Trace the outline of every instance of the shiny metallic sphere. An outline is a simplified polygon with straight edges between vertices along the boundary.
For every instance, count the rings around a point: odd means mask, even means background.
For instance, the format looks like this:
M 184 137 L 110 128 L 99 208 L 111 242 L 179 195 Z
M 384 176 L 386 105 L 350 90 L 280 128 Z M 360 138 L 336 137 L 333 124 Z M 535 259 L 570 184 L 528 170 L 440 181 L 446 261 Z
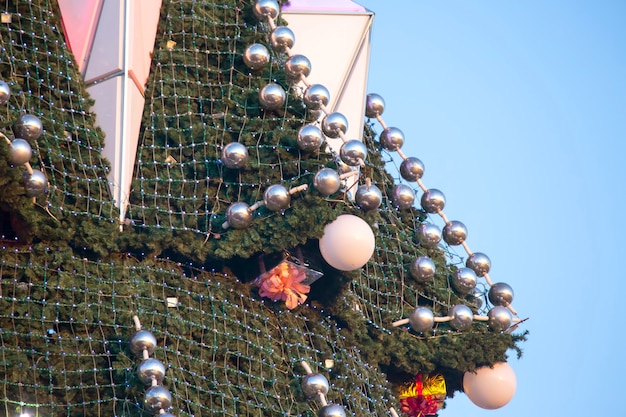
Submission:
M 378 115 L 382 115 L 384 111 L 385 103 L 383 98 L 379 94 L 371 93 L 366 96 L 366 106 L 365 113 L 366 117 L 370 118 L 374 118 Z
M 256 70 L 265 67 L 269 63 L 270 59 L 270 55 L 268 49 L 262 44 L 255 43 L 248 46 L 244 52 L 243 57 L 244 62 L 249 69 Z
M 292 48 L 295 43 L 295 36 L 292 30 L 285 26 L 278 26 L 271 32 L 270 37 L 270 45 L 273 50 L 277 52 L 285 52 L 291 48 Z
M 275 212 L 279 212 L 283 211 L 289 207 L 291 196 L 287 188 L 279 184 L 275 184 L 268 187 L 264 193 L 264 198 L 265 206 L 271 211 Z
M 10 145 L 8 154 L 10 163 L 16 166 L 19 166 L 29 162 L 32 156 L 32 149 L 30 145 L 26 140 L 17 138 L 13 140 Z
M 318 110 L 327 105 L 330 100 L 330 92 L 324 85 L 320 84 L 313 84 L 306 89 L 303 98 L 304 103 L 309 110 Z
M 358 205 L 362 210 L 367 211 L 376 209 L 381 206 L 382 200 L 382 193 L 380 189 L 375 185 L 371 184 L 369 185 L 363 184 L 358 187 L 355 197 L 355 199 Z
M 380 143 L 383 148 L 389 151 L 396 151 L 402 147 L 404 143 L 405 137 L 403 133 L 400 129 L 393 127 L 388 128 L 384 129 L 379 138 Z
M 422 195 L 421 200 L 421 205 L 424 210 L 428 213 L 437 213 L 442 210 L 445 206 L 446 201 L 445 196 L 442 192 L 437 189 L 429 189 Z
M 441 229 L 437 225 L 429 223 L 422 223 L 416 230 L 416 236 L 417 240 L 422 246 L 431 248 L 437 246 L 440 242 L 442 238 L 442 234 Z
M 139 330 L 130 338 L 129 344 L 131 352 L 138 356 L 142 356 L 144 348 L 150 354 L 154 353 L 157 343 L 156 337 L 150 332 L 146 330 Z
M 485 253 L 476 252 L 470 255 L 466 261 L 466 266 L 474 271 L 476 275 L 482 277 L 490 271 L 491 266 L 491 262 L 489 258 Z
M 43 131 L 43 126 L 41 120 L 36 116 L 29 114 L 21 114 L 15 124 L 14 129 L 14 133 L 16 138 L 20 138 L 29 141 L 33 141 L 38 139 L 41 135 Z
M 392 196 L 392 200 L 395 207 L 400 210 L 404 210 L 412 208 L 415 200 L 415 193 L 412 188 L 407 185 L 403 184 L 399 184 L 394 187 Z
M 414 157 L 408 157 L 400 164 L 400 173 L 403 179 L 413 182 L 416 181 L 422 177 L 424 173 L 424 166 L 422 162 L 418 158 Z
M 469 299 L 472 304 L 473 305 L 478 309 L 479 309 L 483 306 L 484 300 L 484 295 L 483 291 L 476 287 L 472 290 L 470 292 L 468 296 Z
M 253 11 L 256 16 L 261 20 L 265 18 L 269 18 L 274 19 L 279 15 L 280 10 L 280 6 L 276 0 L 257 0 L 254 6 Z
M 301 76 L 308 77 L 311 71 L 311 62 L 306 56 L 297 54 L 289 57 L 285 63 L 284 70 L 287 77 L 293 80 L 298 81 L 300 80 Z
M 512 314 L 507 307 L 501 306 L 494 306 L 488 313 L 488 325 L 490 329 L 496 332 L 501 332 L 507 329 L 511 326 L 513 318 Z
M 472 269 L 468 268 L 459 268 L 456 272 L 452 274 L 451 280 L 452 286 L 454 290 L 461 294 L 467 294 L 475 288 L 477 283 L 477 277 L 475 273 Z
M 333 112 L 325 116 L 322 121 L 322 129 L 325 135 L 330 138 L 335 138 L 339 137 L 341 133 L 346 134 L 348 127 L 348 121 L 346 117 L 341 113 L 337 112 Z
M 229 226 L 235 229 L 244 229 L 250 226 L 253 220 L 253 216 L 249 209 L 250 209 L 249 205 L 244 202 L 237 202 L 232 204 L 227 208 L 226 218 Z
M 286 100 L 286 94 L 283 88 L 279 84 L 273 83 L 269 83 L 260 90 L 259 95 L 259 100 L 262 107 L 266 110 L 275 110 L 281 108 L 284 104 Z
M 512 288 L 508 284 L 504 283 L 494 283 L 490 288 L 488 294 L 489 301 L 495 306 L 506 306 L 512 303 L 514 297 L 514 293 Z
M 429 308 L 425 307 L 418 307 L 409 315 L 409 322 L 410 326 L 414 331 L 419 332 L 426 332 L 432 329 L 434 325 L 434 314 Z
M 231 142 L 224 147 L 222 151 L 221 161 L 226 167 L 234 169 L 239 169 L 243 167 L 247 164 L 248 158 L 248 152 L 247 148 L 244 144 L 237 142 Z
M 26 196 L 31 197 L 35 197 L 39 195 L 45 194 L 48 190 L 48 182 L 47 178 L 45 174 L 39 170 L 33 169 L 32 175 L 27 172 L 24 174 L 25 180 L 25 192 Z
M 470 307 L 463 305 L 458 304 L 452 307 L 449 313 L 449 317 L 451 317 L 450 324 L 454 329 L 459 330 L 466 330 L 470 328 L 473 322 L 473 313 Z
M 310 125 L 305 125 L 300 128 L 298 133 L 297 140 L 298 147 L 303 151 L 307 152 L 311 152 L 318 151 L 324 142 L 325 138 L 320 128 L 314 125 L 308 124 Z
M 420 256 L 413 260 L 410 266 L 410 275 L 414 278 L 419 282 L 426 282 L 433 279 L 435 275 L 436 271 L 436 267 L 434 261 L 430 258 L 426 256 Z
M 359 166 L 367 157 L 367 149 L 366 145 L 362 142 L 358 140 L 354 139 L 343 143 L 340 149 L 340 157 L 343 162 L 350 166 Z
M 148 388 L 145 393 L 144 402 L 144 408 L 148 411 L 154 413 L 158 413 L 161 409 L 166 410 L 171 406 L 172 401 L 172 397 L 170 392 L 164 387 L 160 385 L 156 385 Z
M 339 174 L 334 170 L 330 168 L 323 168 L 318 171 L 314 177 L 314 182 L 313 184 L 317 191 L 326 196 L 332 195 L 338 191 L 341 185 L 341 180 Z
M 443 238 L 446 243 L 452 246 L 460 245 L 466 240 L 467 236 L 467 229 L 463 223 L 459 221 L 451 221 L 445 225 L 443 229 Z
M 341 405 L 337 404 L 329 404 L 320 408 L 318 412 L 318 417 L 346 417 L 345 409 Z
M 159 384 L 163 381 L 166 371 L 165 367 L 162 362 L 158 360 L 153 358 L 149 358 L 142 361 L 138 366 L 137 370 L 137 374 L 139 378 L 143 383 L 148 385 L 151 384 L 153 379 Z
M 317 397 L 320 393 L 324 395 L 328 394 L 329 388 L 329 383 L 326 377 L 319 373 L 314 373 L 305 375 L 302 381 L 301 386 L 304 393 L 308 398 L 312 398 Z
M 0 80 L 0 105 L 4 105 L 7 104 L 10 98 L 11 94 L 10 88 L 8 84 L 4 80 Z

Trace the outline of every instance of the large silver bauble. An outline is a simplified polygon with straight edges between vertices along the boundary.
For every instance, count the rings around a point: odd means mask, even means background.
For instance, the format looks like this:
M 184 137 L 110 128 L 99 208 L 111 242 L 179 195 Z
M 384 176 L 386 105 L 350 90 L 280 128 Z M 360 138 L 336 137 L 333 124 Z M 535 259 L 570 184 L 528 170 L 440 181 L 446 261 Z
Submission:
M 306 152 L 311 152 L 319 150 L 325 140 L 325 138 L 320 128 L 314 125 L 309 124 L 302 126 L 299 130 L 297 138 L 298 147 L 302 150 Z
M 278 26 L 274 29 L 273 29 L 270 35 L 270 45 L 273 50 L 277 52 L 285 52 L 289 49 L 292 48 L 295 43 L 295 36 L 292 30 L 285 26 Z
M 320 408 L 318 412 L 318 417 L 346 417 L 345 409 L 341 405 L 337 404 L 329 404 Z
M 477 283 L 477 277 L 475 273 L 472 269 L 468 268 L 459 268 L 456 272 L 452 274 L 451 280 L 452 286 L 454 290 L 461 294 L 467 294 L 475 288 Z
M 412 188 L 407 185 L 403 184 L 399 184 L 394 187 L 392 196 L 392 200 L 395 207 L 400 210 L 404 210 L 412 208 L 415 200 L 415 193 Z
M 308 398 L 312 398 L 316 397 L 320 394 L 326 395 L 329 390 L 329 383 L 326 377 L 319 373 L 313 373 L 305 375 L 302 381 L 301 386 L 304 393 Z
M 488 295 L 489 301 L 495 306 L 507 306 L 512 303 L 514 296 L 513 290 L 508 284 L 500 282 L 492 285 L 489 290 Z
M 476 275 L 481 277 L 490 271 L 491 266 L 491 262 L 489 258 L 486 254 L 480 252 L 476 252 L 470 255 L 466 261 L 466 266 L 474 271 Z
M 355 197 L 356 202 L 362 210 L 367 211 L 376 209 L 381 206 L 382 200 L 382 193 L 380 189 L 375 185 L 371 184 L 369 185 L 363 184 L 358 187 Z
M 249 209 L 250 209 L 249 205 L 244 202 L 235 202 L 230 205 L 227 210 L 226 217 L 229 226 L 235 229 L 244 229 L 250 226 L 253 219 L 253 216 Z
M 330 100 L 330 92 L 324 85 L 320 84 L 313 84 L 308 87 L 305 91 L 303 98 L 304 103 L 309 110 L 319 110 L 322 106 L 326 106 Z
M 154 353 L 157 343 L 155 336 L 150 332 L 146 330 L 140 330 L 134 333 L 129 342 L 130 349 L 135 355 L 139 356 L 143 356 L 143 349 L 147 350 L 148 354 Z
M 259 69 L 265 67 L 269 63 L 270 59 L 270 55 L 268 49 L 262 44 L 255 43 L 248 46 L 244 52 L 243 57 L 244 62 L 248 68 L 254 70 Z
M 160 384 L 163 380 L 165 376 L 166 369 L 162 362 L 154 358 L 150 358 L 142 361 L 138 366 L 137 370 L 137 374 L 139 378 L 143 383 L 148 385 L 151 384 L 153 379 Z
M 27 172 L 24 174 L 25 180 L 25 192 L 26 196 L 31 197 L 35 197 L 42 194 L 46 193 L 48 190 L 48 182 L 47 178 L 45 174 L 39 170 L 33 169 L 32 175 Z
M 223 162 L 226 167 L 234 169 L 239 169 L 243 167 L 247 164 L 248 158 L 248 151 L 246 146 L 241 143 L 237 142 L 231 142 L 224 147 L 222 151 L 221 161 Z
M 341 133 L 346 134 L 348 127 L 348 121 L 346 117 L 341 113 L 337 112 L 333 112 L 325 116 L 322 121 L 322 129 L 325 135 L 330 138 L 335 138 L 339 137 Z
M 315 174 L 313 186 L 323 195 L 328 196 L 333 194 L 337 192 L 341 185 L 341 180 L 339 174 L 334 170 L 330 168 L 322 168 Z
M 512 314 L 507 307 L 501 306 L 494 306 L 488 313 L 488 325 L 490 329 L 496 332 L 501 332 L 507 329 L 511 326 L 513 318 Z
M 269 17 L 269 18 L 274 19 L 278 16 L 280 10 L 280 6 L 276 0 L 257 0 L 254 6 L 253 11 L 257 18 L 261 19 Z
M 479 309 L 483 306 L 484 300 L 484 292 L 477 287 L 470 291 L 468 298 L 469 298 L 471 303 L 478 309 Z
M 284 69 L 286 76 L 290 79 L 297 81 L 299 80 L 301 76 L 308 77 L 311 71 L 311 62 L 306 56 L 297 54 L 289 57 L 285 63 Z
M 14 129 L 15 137 L 24 139 L 28 141 L 33 141 L 38 139 L 41 135 L 43 131 L 43 126 L 41 120 L 36 116 L 29 114 L 21 114 L 15 124 Z
M 426 256 L 420 256 L 413 260 L 410 266 L 410 275 L 414 278 L 419 282 L 426 282 L 433 279 L 435 275 L 436 271 L 436 267 L 434 261 L 430 258 Z
M 373 93 L 371 93 L 366 95 L 366 106 L 365 113 L 366 117 L 370 118 L 374 118 L 377 116 L 382 115 L 384 111 L 385 105 L 384 99 L 380 95 Z
M 262 107 L 267 110 L 275 110 L 281 108 L 284 104 L 286 100 L 286 94 L 283 88 L 279 84 L 273 83 L 269 83 L 260 90 L 259 95 L 259 100 Z
M 367 156 L 367 149 L 366 145 L 362 142 L 358 140 L 354 139 L 343 143 L 340 149 L 340 157 L 343 162 L 350 166 L 357 166 L 364 162 Z
M 454 329 L 459 330 L 466 330 L 471 327 L 473 320 L 473 313 L 469 306 L 459 304 L 452 307 L 449 313 L 449 317 L 451 317 L 450 324 Z
M 396 151 L 402 147 L 404 143 L 405 137 L 402 131 L 395 127 L 391 127 L 384 129 L 379 138 L 380 143 L 383 148 L 389 151 Z
M 409 322 L 410 326 L 414 331 L 419 332 L 426 332 L 432 329 L 434 325 L 434 314 L 429 308 L 425 307 L 418 307 L 409 315 Z
M 421 205 L 424 210 L 428 213 L 437 213 L 442 210 L 445 206 L 446 201 L 445 196 L 442 192 L 437 189 L 429 189 L 422 195 L 421 200 Z
M 450 221 L 444 226 L 443 231 L 443 238 L 446 243 L 452 246 L 460 245 L 466 240 L 467 236 L 467 229 L 463 223 L 459 221 Z
M 268 187 L 264 193 L 264 201 L 265 205 L 270 211 L 279 212 L 283 211 L 288 208 L 291 200 L 291 195 L 287 189 L 283 185 L 275 184 Z
M 32 149 L 30 145 L 26 140 L 17 138 L 12 141 L 10 146 L 8 155 L 9 157 L 9 162 L 15 166 L 19 166 L 29 162 L 32 156 Z
M 431 248 L 437 246 L 440 242 L 442 238 L 442 234 L 441 229 L 437 225 L 429 223 L 422 223 L 416 230 L 416 236 L 417 240 L 422 246 Z
M 148 388 L 145 393 L 144 402 L 144 408 L 148 411 L 154 413 L 158 413 L 161 409 L 166 410 L 171 406 L 172 400 L 171 392 L 161 385 L 156 385 Z
M 421 160 L 415 157 L 408 157 L 400 164 L 400 173 L 403 179 L 407 181 L 416 181 L 422 177 L 424 173 L 424 166 Z
M 11 94 L 10 88 L 8 84 L 4 80 L 0 80 L 0 105 L 4 105 L 9 101 Z

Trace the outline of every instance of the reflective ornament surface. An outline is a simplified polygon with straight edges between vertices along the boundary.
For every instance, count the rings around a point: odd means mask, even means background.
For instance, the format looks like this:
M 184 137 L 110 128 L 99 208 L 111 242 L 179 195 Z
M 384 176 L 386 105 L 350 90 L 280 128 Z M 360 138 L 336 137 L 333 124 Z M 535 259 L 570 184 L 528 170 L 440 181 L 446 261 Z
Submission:
M 395 207 L 400 210 L 405 210 L 413 207 L 415 199 L 415 193 L 412 188 L 405 184 L 399 184 L 394 187 L 392 196 L 392 200 Z
M 506 306 L 512 303 L 514 297 L 514 293 L 512 287 L 505 283 L 501 282 L 492 285 L 489 290 L 488 295 L 489 301 L 495 306 Z
M 303 100 L 307 108 L 311 110 L 319 110 L 322 106 L 326 106 L 330 99 L 330 93 L 328 89 L 323 85 L 319 84 L 313 84 L 306 89 L 303 98 Z
M 319 150 L 325 140 L 325 138 L 320 128 L 315 125 L 310 124 L 303 126 L 299 129 L 297 138 L 297 142 L 299 149 L 307 152 L 311 152 Z
M 410 326 L 414 331 L 419 332 L 426 332 L 432 329 L 434 325 L 434 314 L 429 308 L 425 307 L 418 307 L 409 315 L 409 322 Z
M 30 145 L 26 140 L 17 138 L 12 141 L 8 151 L 9 162 L 15 166 L 19 166 L 29 162 L 32 156 L 32 149 Z
M 403 179 L 413 182 L 416 181 L 422 177 L 424 173 L 424 166 L 422 162 L 418 158 L 414 157 L 408 157 L 400 164 L 400 173 Z
M 358 140 L 354 139 L 343 143 L 340 149 L 340 157 L 343 162 L 350 166 L 357 166 L 364 162 L 367 157 L 367 149 L 366 145 L 362 142 Z
M 491 262 L 489 258 L 486 254 L 480 252 L 476 252 L 470 255 L 466 261 L 466 266 L 474 271 L 476 275 L 481 277 L 490 271 L 491 266 Z
M 8 84 L 4 80 L 0 80 L 0 105 L 4 105 L 7 104 L 10 98 L 11 94 L 10 88 Z
M 454 290 L 461 294 L 467 294 L 475 288 L 477 283 L 477 277 L 475 273 L 472 269 L 468 268 L 460 268 L 452 274 L 451 280 L 452 286 Z
M 329 404 L 320 408 L 318 413 L 318 417 L 346 417 L 345 409 L 341 405 L 337 404 Z
M 274 19 L 278 16 L 280 9 L 278 2 L 275 0 L 257 0 L 254 6 L 253 11 L 256 16 L 261 20 L 265 18 L 269 18 Z
M 145 384 L 151 384 L 153 379 L 158 383 L 161 383 L 163 380 L 166 372 L 165 367 L 162 362 L 158 360 L 153 358 L 149 358 L 142 361 L 138 366 L 137 370 L 137 374 L 140 380 Z
M 437 213 L 442 210 L 445 206 L 446 201 L 445 196 L 440 190 L 436 189 L 430 189 L 422 194 L 421 201 L 421 205 L 424 210 L 429 213 Z
M 369 185 L 363 184 L 358 187 L 355 197 L 357 203 L 361 209 L 367 211 L 377 209 L 381 205 L 382 201 L 382 193 L 380 189 L 375 185 L 371 184 Z
M 246 146 L 241 143 L 237 142 L 231 142 L 224 147 L 222 151 L 221 161 L 223 162 L 226 167 L 234 169 L 239 169 L 243 167 L 247 164 L 248 158 L 248 151 Z
M 166 410 L 171 406 L 172 401 L 172 397 L 170 392 L 164 387 L 160 385 L 156 385 L 148 388 L 145 393 L 144 402 L 144 408 L 148 411 L 154 413 L 158 413 L 161 409 Z
M 287 189 L 283 185 L 279 184 L 275 184 L 268 187 L 264 193 L 264 201 L 266 208 L 271 211 L 278 212 L 283 211 L 288 208 L 291 200 L 291 195 Z
M 490 410 L 500 408 L 510 402 L 514 395 L 516 390 L 516 376 L 513 370 L 509 364 L 505 362 L 498 362 L 492 367 L 483 367 L 479 368 L 474 372 L 465 372 L 463 379 L 463 390 L 470 400 L 479 407 Z
M 490 329 L 496 332 L 501 332 L 507 329 L 511 326 L 513 318 L 512 314 L 507 307 L 501 306 L 494 306 L 488 313 L 488 324 Z
M 33 115 L 29 114 L 21 114 L 15 124 L 14 129 L 14 133 L 16 138 L 20 138 L 29 141 L 33 141 L 38 139 L 41 135 L 43 131 L 43 126 L 41 120 L 37 117 Z
M 156 347 L 157 341 L 154 335 L 150 332 L 146 330 L 140 330 L 134 333 L 129 342 L 130 349 L 135 355 L 139 356 L 143 356 L 143 349 L 147 350 L 148 354 L 153 354 Z
M 275 83 L 270 83 L 263 87 L 259 93 L 259 100 L 262 107 L 267 110 L 275 110 L 280 108 L 284 105 L 286 98 L 286 94 L 283 88 L 279 85 Z
M 440 242 L 442 238 L 442 234 L 441 229 L 437 225 L 429 223 L 422 223 L 416 230 L 416 237 L 418 241 L 422 246 L 429 247 L 433 247 L 437 246 Z
M 301 384 L 302 390 L 308 398 L 312 398 L 317 397 L 320 393 L 326 395 L 329 390 L 329 383 L 326 377 L 319 373 L 314 373 L 310 374 L 307 374 L 303 379 Z
M 243 60 L 247 67 L 253 70 L 259 69 L 264 67 L 268 64 L 270 60 L 270 56 L 269 52 L 265 46 L 261 44 L 255 43 L 247 47 L 243 55 Z
M 468 306 L 459 304 L 454 306 L 453 306 L 449 313 L 450 318 L 451 316 L 450 324 L 454 329 L 459 330 L 466 330 L 470 328 L 473 322 L 473 312 Z
M 348 128 L 348 121 L 346 117 L 341 113 L 337 112 L 333 112 L 325 116 L 322 121 L 322 129 L 325 135 L 330 138 L 335 138 L 339 137 L 341 133 L 345 134 Z
M 443 229 L 443 238 L 446 243 L 452 246 L 460 245 L 466 240 L 467 236 L 467 230 L 465 226 L 462 222 L 458 221 L 451 221 L 445 225 Z
M 358 269 L 365 265 L 372 255 L 375 247 L 375 237 L 369 224 L 357 216 L 348 214 L 342 214 L 329 224 L 325 226 L 323 235 L 319 242 L 320 251 L 322 256 L 327 263 L 334 268 L 343 271 L 350 271 Z
M 410 273 L 413 278 L 420 282 L 426 282 L 433 279 L 435 275 L 436 271 L 436 267 L 434 261 L 430 258 L 426 256 L 420 256 L 412 261 L 410 268 Z
M 405 138 L 403 132 L 399 129 L 395 127 L 390 127 L 385 129 L 384 129 L 379 138 L 380 143 L 383 148 L 389 151 L 395 151 L 399 149 L 403 146 Z
M 289 57 L 285 63 L 284 70 L 287 77 L 291 79 L 296 81 L 300 80 L 301 76 L 308 77 L 311 71 L 311 62 L 306 56 L 297 54 Z
M 332 195 L 338 191 L 341 185 L 341 180 L 338 173 L 334 170 L 330 168 L 322 168 L 315 174 L 313 184 L 317 191 L 326 196 Z
M 479 309 L 483 306 L 484 302 L 484 297 L 485 295 L 482 290 L 477 287 L 470 291 L 468 298 L 469 298 L 471 303 L 478 309 Z
M 371 93 L 366 95 L 366 106 L 365 113 L 366 117 L 370 118 L 374 118 L 378 115 L 382 115 L 384 111 L 385 105 L 384 99 L 379 95 L 375 93 Z
M 226 218 L 229 226 L 235 229 L 244 229 L 250 226 L 252 222 L 253 218 L 252 214 L 249 209 L 249 205 L 244 202 L 235 202 L 230 205 L 227 210 L 226 214 Z
M 26 196 L 31 197 L 35 197 L 42 194 L 46 193 L 48 190 L 48 182 L 47 178 L 45 174 L 39 170 L 33 169 L 32 174 L 25 172 L 25 192 Z
M 270 45 L 273 50 L 277 52 L 285 52 L 289 49 L 292 48 L 295 43 L 295 36 L 292 30 L 285 26 L 278 26 L 270 33 Z

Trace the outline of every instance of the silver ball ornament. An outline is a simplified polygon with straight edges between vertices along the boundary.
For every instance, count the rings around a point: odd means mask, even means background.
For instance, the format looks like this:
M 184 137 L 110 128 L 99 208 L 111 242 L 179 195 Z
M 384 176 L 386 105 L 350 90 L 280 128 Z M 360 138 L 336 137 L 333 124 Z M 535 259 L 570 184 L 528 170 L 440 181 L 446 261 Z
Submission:
M 148 411 L 154 413 L 158 413 L 161 409 L 166 410 L 171 406 L 172 400 L 171 392 L 161 385 L 156 385 L 148 388 L 145 393 L 144 402 L 144 408 Z
M 259 95 L 259 100 L 262 107 L 266 110 L 275 110 L 281 108 L 284 104 L 286 100 L 286 94 L 283 88 L 279 84 L 273 83 L 269 83 L 260 90 Z
M 426 256 L 420 256 L 412 261 L 410 268 L 410 275 L 414 278 L 419 282 L 426 282 L 433 279 L 435 275 L 436 271 L 436 266 L 433 260 Z
M 473 305 L 478 309 L 480 309 L 483 305 L 484 301 L 484 293 L 477 287 L 470 291 L 470 292 L 468 296 L 469 299 L 472 304 Z
M 454 290 L 461 294 L 467 294 L 475 288 L 477 283 L 477 277 L 475 273 L 472 269 L 468 268 L 459 268 L 452 276 L 451 283 Z
M 25 192 L 26 196 L 31 197 L 35 197 L 42 194 L 46 193 L 48 190 L 48 182 L 47 178 L 45 174 L 39 170 L 33 169 L 32 175 L 27 172 L 24 174 L 25 180 Z
M 409 315 L 409 322 L 410 326 L 414 331 L 419 332 L 426 332 L 432 329 L 434 325 L 434 314 L 429 308 L 425 307 L 418 307 Z
M 149 358 L 142 361 L 138 366 L 137 370 L 137 374 L 140 380 L 145 384 L 151 384 L 153 379 L 160 384 L 163 380 L 166 372 L 165 367 L 162 362 L 158 360 L 153 358 Z
M 327 105 L 330 100 L 330 93 L 328 89 L 323 85 L 319 84 L 313 84 L 308 87 L 305 91 L 303 98 L 304 103 L 309 110 L 318 110 Z
M 257 0 L 254 6 L 253 11 L 257 18 L 262 19 L 268 17 L 274 20 L 278 15 L 280 10 L 280 6 L 276 0 Z
M 460 245 L 466 240 L 467 236 L 467 229 L 463 223 L 459 221 L 450 221 L 444 226 L 443 231 L 443 238 L 446 243 L 452 246 Z
M 488 294 L 489 301 L 495 306 L 506 306 L 512 303 L 514 296 L 513 289 L 507 284 L 502 282 L 493 284 L 490 288 Z
M 222 151 L 222 155 L 221 160 L 226 167 L 234 169 L 239 169 L 243 167 L 247 164 L 248 158 L 248 152 L 247 148 L 244 144 L 237 142 L 231 142 L 224 147 Z
M 424 166 L 421 160 L 415 157 L 408 157 L 400 164 L 400 173 L 403 179 L 413 182 L 416 181 L 422 177 L 424 173 Z
M 373 93 L 371 93 L 366 95 L 366 106 L 365 113 L 366 117 L 371 118 L 375 118 L 375 117 L 383 114 L 385 105 L 384 99 L 380 95 Z
M 359 186 L 356 192 L 355 199 L 358 205 L 362 210 L 367 211 L 373 210 L 379 208 L 382 202 L 382 193 L 380 189 L 375 185 L 372 184 L 368 185 L 364 184 Z
M 0 105 L 5 105 L 9 101 L 11 94 L 10 88 L 8 84 L 4 80 L 0 80 Z
M 399 184 L 394 187 L 392 196 L 392 200 L 395 207 L 400 210 L 404 210 L 412 208 L 415 200 L 415 193 L 412 188 L 407 185 L 403 184 Z
M 21 114 L 15 124 L 14 129 L 15 137 L 24 139 L 28 141 L 33 141 L 38 139 L 41 135 L 43 131 L 43 126 L 41 120 L 36 116 L 29 114 Z
M 468 306 L 459 304 L 452 307 L 449 313 L 449 317 L 451 317 L 450 324 L 454 329 L 459 330 L 466 330 L 470 328 L 473 322 L 473 312 Z
M 297 54 L 289 57 L 285 63 L 284 69 L 285 73 L 288 78 L 296 81 L 300 80 L 301 76 L 308 77 L 311 71 L 311 62 L 306 56 Z
M 318 412 L 318 417 L 346 417 L 345 409 L 341 405 L 337 404 L 329 404 L 320 408 Z
M 249 205 L 244 202 L 237 202 L 231 204 L 228 208 L 226 214 L 226 218 L 229 226 L 235 229 L 244 229 L 250 226 L 253 220 L 253 216 L 249 209 L 250 209 Z
M 341 180 L 339 174 L 334 170 L 330 168 L 323 168 L 318 171 L 314 177 L 314 182 L 313 184 L 317 191 L 326 196 L 332 195 L 338 191 L 341 185 Z
M 329 388 L 329 383 L 326 377 L 319 373 L 314 373 L 305 375 L 302 381 L 301 386 L 304 393 L 308 398 L 312 398 L 318 396 L 320 393 L 324 395 L 328 394 Z
M 424 210 L 428 213 L 437 213 L 442 210 L 445 206 L 446 201 L 445 196 L 442 192 L 436 189 L 429 189 L 422 195 L 421 200 L 421 205 Z
M 157 343 L 156 337 L 150 332 L 146 330 L 140 330 L 134 333 L 129 342 L 131 352 L 138 356 L 142 356 L 144 348 L 150 354 L 154 353 Z
M 402 147 L 404 143 L 405 137 L 403 133 L 400 129 L 393 127 L 388 128 L 384 129 L 379 138 L 380 143 L 383 148 L 389 151 L 396 151 Z
M 247 47 L 243 54 L 243 58 L 244 62 L 249 69 L 256 70 L 265 67 L 269 63 L 270 59 L 270 55 L 268 50 L 263 44 L 254 43 Z
M 277 52 L 285 52 L 289 49 L 292 48 L 295 43 L 295 36 L 292 30 L 285 26 L 279 26 L 272 30 L 270 37 L 270 45 L 273 50 Z
M 288 208 L 291 200 L 291 195 L 287 189 L 283 185 L 275 184 L 268 187 L 264 193 L 264 201 L 265 205 L 270 211 L 277 212 L 283 211 Z
M 298 132 L 297 141 L 298 147 L 303 151 L 307 152 L 311 152 L 319 150 L 325 140 L 325 138 L 320 128 L 314 125 L 309 124 L 301 127 Z
M 442 234 L 441 229 L 437 225 L 429 223 L 422 223 L 416 230 L 416 236 L 417 240 L 422 246 L 431 248 L 437 246 L 440 242 L 442 238 Z
M 512 314 L 507 307 L 501 306 L 494 306 L 488 313 L 488 325 L 490 329 L 496 332 L 501 332 L 507 329 L 511 326 L 513 318 Z
M 19 166 L 29 162 L 32 156 L 32 149 L 30 145 L 26 140 L 17 138 L 13 140 L 10 145 L 8 154 L 10 163 L 16 166 Z
M 325 116 L 322 121 L 322 129 L 325 135 L 330 138 L 335 138 L 339 137 L 341 133 L 346 134 L 348 127 L 348 121 L 346 117 L 341 113 L 337 112 L 333 112 Z
M 491 262 L 489 258 L 486 254 L 480 252 L 476 252 L 470 255 L 466 261 L 466 266 L 474 271 L 476 275 L 482 277 L 490 271 L 491 266 Z
M 357 166 L 364 162 L 367 156 L 367 149 L 366 145 L 362 142 L 358 140 L 354 139 L 343 143 L 340 149 L 340 157 L 343 162 L 350 166 Z

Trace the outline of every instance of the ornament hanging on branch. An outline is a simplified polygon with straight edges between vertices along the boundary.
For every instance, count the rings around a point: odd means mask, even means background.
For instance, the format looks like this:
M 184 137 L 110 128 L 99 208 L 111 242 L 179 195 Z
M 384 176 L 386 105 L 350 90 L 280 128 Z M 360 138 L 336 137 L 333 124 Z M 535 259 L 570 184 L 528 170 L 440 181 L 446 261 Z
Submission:
M 443 402 L 446 395 L 446 384 L 443 375 L 423 376 L 421 373 L 416 376 L 415 381 L 406 385 L 401 389 L 399 397 L 402 411 L 409 417 L 421 417 L 429 415 L 435 415 L 439 409 L 443 408 Z

